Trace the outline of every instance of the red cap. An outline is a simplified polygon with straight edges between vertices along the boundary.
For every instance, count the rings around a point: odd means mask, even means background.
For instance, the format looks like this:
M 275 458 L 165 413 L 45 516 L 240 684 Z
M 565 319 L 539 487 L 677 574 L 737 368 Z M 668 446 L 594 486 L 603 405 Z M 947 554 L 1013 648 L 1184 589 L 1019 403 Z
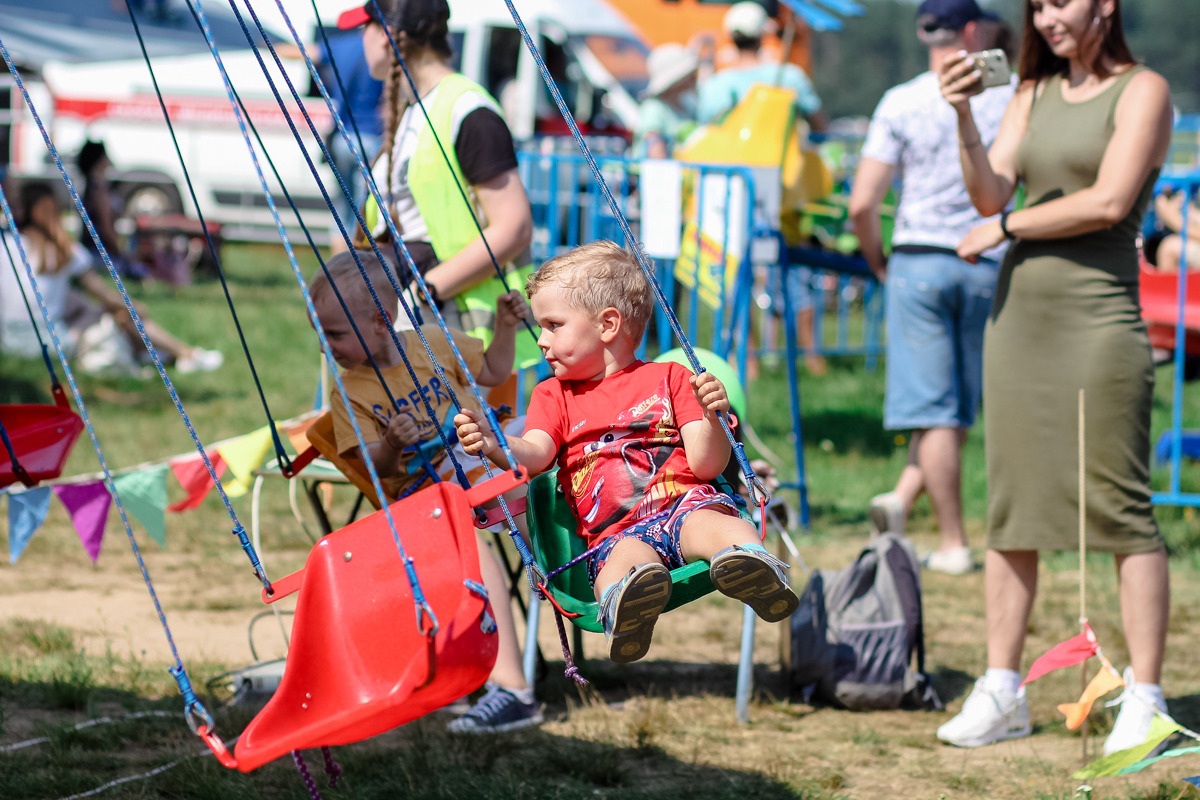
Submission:
M 337 28 L 344 30 L 348 30 L 356 28 L 366 24 L 376 17 L 371 13 L 373 9 L 372 3 L 368 0 L 367 3 L 360 7 L 348 10 L 339 15 L 337 22 Z

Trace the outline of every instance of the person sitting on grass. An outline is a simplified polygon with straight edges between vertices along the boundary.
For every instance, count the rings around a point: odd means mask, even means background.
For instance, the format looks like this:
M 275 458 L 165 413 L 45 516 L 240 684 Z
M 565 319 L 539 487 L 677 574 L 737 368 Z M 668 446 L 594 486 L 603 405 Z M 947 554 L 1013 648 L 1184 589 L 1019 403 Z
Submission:
M 600 606 L 599 614 L 613 662 L 624 663 L 643 658 L 650 646 L 653 628 L 671 595 L 670 570 L 699 559 L 708 561 L 714 586 L 722 593 L 747 603 L 767 622 L 786 619 L 799 604 L 784 572 L 786 565 L 766 552 L 753 525 L 740 518 L 734 500 L 708 484 L 724 470 L 732 450 L 716 416 L 730 407 L 724 386 L 708 372 L 695 376 L 678 363 L 644 363 L 635 356 L 653 309 L 652 289 L 632 253 L 609 241 L 596 241 L 549 260 L 529 278 L 526 291 L 541 331 L 538 343 L 555 376 L 534 388 L 523 438 L 507 440 L 517 461 L 535 474 L 559 464 L 559 480 L 590 550 L 586 568 Z M 477 411 L 466 409 L 455 417 L 460 442 L 468 453 L 484 454 L 501 466 L 509 466 L 496 438 Z
M 435 323 L 421 328 L 438 361 L 444 366 L 448 387 L 436 375 L 415 330 L 397 332 L 421 385 L 415 386 L 391 335 L 399 300 L 385 270 L 394 269 L 393 264 L 382 264 L 372 251 L 356 252 L 387 315 L 379 311 L 356 265 L 354 253 L 343 251 L 325 265 L 355 322 L 351 323 L 323 271 L 316 274 L 310 284 L 313 303 L 336 362 L 342 369 L 342 380 L 367 447 L 367 454 L 379 474 L 388 502 L 404 497 L 432 479 L 423 465 L 429 464 L 443 481 L 456 481 L 453 465 L 438 435 L 437 425 L 427 417 L 421 396 L 426 397 L 440 419 L 447 419 L 453 406 L 448 388 L 464 403 L 474 402 L 463 366 L 456 361 L 449 342 Z M 462 733 L 500 732 L 541 723 L 542 712 L 525 680 L 507 586 L 496 556 L 479 536 L 480 567 L 498 629 L 499 652 L 485 695 L 468 711 L 450 724 L 450 731 Z M 516 329 L 530 312 L 518 291 L 498 297 L 493 343 L 485 350 L 482 342 L 454 329 L 450 333 L 477 383 L 494 387 L 506 381 L 513 367 Z M 332 405 L 335 441 L 340 455 L 352 461 L 362 457 L 349 415 L 335 390 Z M 472 484 L 487 478 L 484 462 L 455 448 L 457 460 Z M 520 434 L 520 419 L 508 421 L 507 431 Z M 386 392 L 370 363 L 373 358 L 387 384 Z M 355 333 L 356 324 L 366 350 Z

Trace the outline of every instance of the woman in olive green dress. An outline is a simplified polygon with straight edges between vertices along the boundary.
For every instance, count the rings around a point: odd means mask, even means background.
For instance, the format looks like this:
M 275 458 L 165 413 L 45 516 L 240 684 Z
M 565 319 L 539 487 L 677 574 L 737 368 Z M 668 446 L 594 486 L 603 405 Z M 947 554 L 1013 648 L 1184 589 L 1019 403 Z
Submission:
M 1114 553 L 1119 577 L 1122 619 L 1132 662 L 1120 713 L 1105 746 L 1106 754 L 1142 743 L 1156 710 L 1165 710 L 1160 682 L 1169 604 L 1166 553 L 1150 507 L 1149 430 L 1154 376 L 1149 342 L 1139 313 L 1136 235 L 1169 144 L 1171 112 L 1165 79 L 1136 64 L 1122 37 L 1119 0 L 1028 0 L 1019 69 L 1021 81 L 990 151 L 982 148 L 967 99 L 980 91 L 979 73 L 965 53 L 949 57 L 941 72 L 942 93 L 958 113 L 961 161 L 967 188 L 980 214 L 1001 216 L 971 231 L 957 250 L 968 261 L 1007 239 L 1013 240 L 1000 272 L 984 350 L 984 401 L 989 497 L 985 580 L 988 668 L 956 717 L 938 729 L 939 739 L 960 746 L 975 746 L 1029 734 L 1029 713 L 1018 671 L 1036 586 L 1039 551 L 1078 548 L 1078 393 L 1083 388 L 1086 400 L 1086 524 L 1088 549 Z M 1029 204 L 1023 210 L 1004 212 L 1019 182 L 1025 184 Z

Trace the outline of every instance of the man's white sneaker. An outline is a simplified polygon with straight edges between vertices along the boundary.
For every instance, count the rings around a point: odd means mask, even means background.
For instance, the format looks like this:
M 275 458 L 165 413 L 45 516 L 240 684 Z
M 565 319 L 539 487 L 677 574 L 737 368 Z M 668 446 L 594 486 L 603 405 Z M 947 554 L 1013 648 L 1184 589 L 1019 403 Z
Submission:
M 975 567 L 969 548 L 965 547 L 959 547 L 946 550 L 935 551 L 922 557 L 921 562 L 923 567 L 930 570 L 943 572 L 953 575 L 960 575 L 967 574 L 973 571 Z
M 1126 685 L 1124 692 L 1109 705 L 1120 705 L 1120 710 L 1112 730 L 1105 742 L 1103 752 L 1105 756 L 1142 744 L 1149 733 L 1151 725 L 1157 711 L 1166 712 L 1165 702 L 1150 699 L 1135 691 L 1134 686 L 1134 675 L 1131 667 L 1127 667 L 1123 675 Z M 1167 741 L 1165 739 L 1145 757 L 1151 757 L 1160 753 L 1166 748 Z
M 890 532 L 900 535 L 904 532 L 908 511 L 905 504 L 895 492 L 887 492 L 871 497 L 868 513 L 868 517 L 874 535 Z
M 967 698 L 959 714 L 938 728 L 937 736 L 942 742 L 961 747 L 977 747 L 1001 741 L 1030 735 L 1031 729 L 1028 704 L 1022 687 L 1015 694 L 1004 691 L 994 691 L 987 688 L 985 677 L 977 680 L 971 693 Z

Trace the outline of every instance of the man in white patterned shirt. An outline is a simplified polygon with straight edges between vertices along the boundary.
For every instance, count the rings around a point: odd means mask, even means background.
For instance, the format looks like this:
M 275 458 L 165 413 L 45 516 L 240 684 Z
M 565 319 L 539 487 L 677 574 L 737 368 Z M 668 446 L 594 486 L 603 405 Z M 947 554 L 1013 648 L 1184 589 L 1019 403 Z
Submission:
M 930 495 L 942 534 L 941 547 L 922 560 L 926 567 L 958 575 L 974 569 L 961 518 L 961 449 L 978 410 L 981 395 L 983 332 L 991 305 L 998 264 L 998 252 L 972 265 L 958 258 L 954 249 L 967 232 L 983 221 L 973 207 L 962 179 L 959 146 L 990 146 L 1016 83 L 988 89 L 970 100 L 983 141 L 959 143 L 955 113 L 941 96 L 937 73 L 944 58 L 954 52 L 986 49 L 985 31 L 997 17 L 982 11 L 974 0 L 925 0 L 918 9 L 917 34 L 929 48 L 930 70 L 886 92 L 872 118 L 850 200 L 850 214 L 866 260 L 887 288 L 888 354 L 884 427 L 890 430 L 912 430 L 908 461 L 894 489 L 871 500 L 869 518 L 876 531 L 902 532 L 913 503 L 923 491 Z M 890 258 L 883 251 L 878 213 L 886 192 L 898 176 L 900 194 Z

